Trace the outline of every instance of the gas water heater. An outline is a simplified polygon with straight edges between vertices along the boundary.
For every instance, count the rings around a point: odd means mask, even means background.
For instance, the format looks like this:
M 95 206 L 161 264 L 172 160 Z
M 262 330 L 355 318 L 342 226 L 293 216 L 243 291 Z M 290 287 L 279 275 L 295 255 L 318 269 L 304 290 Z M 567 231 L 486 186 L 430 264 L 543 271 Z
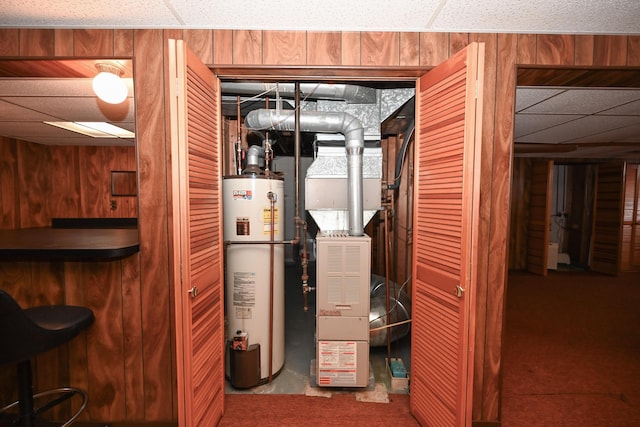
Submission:
M 280 176 L 249 174 L 229 176 L 223 179 L 223 209 L 224 237 L 226 245 L 226 264 L 225 281 L 227 328 L 227 354 L 226 373 L 232 385 L 238 388 L 248 388 L 270 381 L 283 368 L 285 351 L 284 306 L 284 224 L 284 183 Z

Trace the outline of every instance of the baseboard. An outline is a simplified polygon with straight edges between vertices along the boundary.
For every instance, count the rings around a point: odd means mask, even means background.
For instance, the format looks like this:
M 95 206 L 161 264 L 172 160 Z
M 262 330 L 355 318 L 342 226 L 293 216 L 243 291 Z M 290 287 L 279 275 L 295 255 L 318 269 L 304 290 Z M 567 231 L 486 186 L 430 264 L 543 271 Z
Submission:
M 73 423 L 73 427 L 177 427 L 178 425 L 177 421 L 175 422 L 163 422 L 141 421 L 109 422 L 81 422 L 80 421 Z
M 499 427 L 501 426 L 501 422 L 499 421 L 473 421 L 472 423 L 472 427 Z

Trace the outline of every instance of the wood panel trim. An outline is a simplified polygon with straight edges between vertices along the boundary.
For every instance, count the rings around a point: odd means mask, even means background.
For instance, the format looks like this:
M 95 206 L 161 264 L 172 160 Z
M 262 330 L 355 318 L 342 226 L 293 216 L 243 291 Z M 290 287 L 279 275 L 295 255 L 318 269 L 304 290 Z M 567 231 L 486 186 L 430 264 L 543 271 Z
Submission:
M 338 78 L 344 80 L 356 80 L 365 78 L 369 80 L 383 80 L 410 81 L 416 79 L 432 67 L 348 67 L 344 66 L 336 67 L 314 66 L 265 66 L 257 65 L 253 66 L 215 65 L 209 67 L 217 77 L 224 80 L 235 80 L 248 78 L 269 81 L 296 78 L 301 80 Z

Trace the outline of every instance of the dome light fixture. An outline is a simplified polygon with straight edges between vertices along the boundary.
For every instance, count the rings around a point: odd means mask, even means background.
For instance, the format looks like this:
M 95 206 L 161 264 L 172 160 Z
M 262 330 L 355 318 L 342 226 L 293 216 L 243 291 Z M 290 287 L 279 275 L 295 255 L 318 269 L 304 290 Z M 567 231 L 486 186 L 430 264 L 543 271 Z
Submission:
M 93 79 L 92 86 L 95 93 L 98 97 L 105 102 L 112 104 L 120 104 L 127 98 L 128 94 L 127 86 L 121 77 L 124 74 L 122 69 L 114 65 L 105 63 L 96 63 L 95 66 L 99 72 Z

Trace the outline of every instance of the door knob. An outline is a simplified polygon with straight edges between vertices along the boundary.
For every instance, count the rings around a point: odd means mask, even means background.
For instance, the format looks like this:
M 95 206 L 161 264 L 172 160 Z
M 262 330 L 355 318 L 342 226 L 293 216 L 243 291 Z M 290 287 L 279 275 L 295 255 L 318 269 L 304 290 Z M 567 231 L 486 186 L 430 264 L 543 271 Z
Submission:
M 464 288 L 463 288 L 459 285 L 457 285 L 455 289 L 454 294 L 459 298 L 461 298 L 462 297 L 464 292 Z
M 188 292 L 191 296 L 191 298 L 195 298 L 197 296 L 198 290 L 196 286 L 195 286 L 188 290 Z

